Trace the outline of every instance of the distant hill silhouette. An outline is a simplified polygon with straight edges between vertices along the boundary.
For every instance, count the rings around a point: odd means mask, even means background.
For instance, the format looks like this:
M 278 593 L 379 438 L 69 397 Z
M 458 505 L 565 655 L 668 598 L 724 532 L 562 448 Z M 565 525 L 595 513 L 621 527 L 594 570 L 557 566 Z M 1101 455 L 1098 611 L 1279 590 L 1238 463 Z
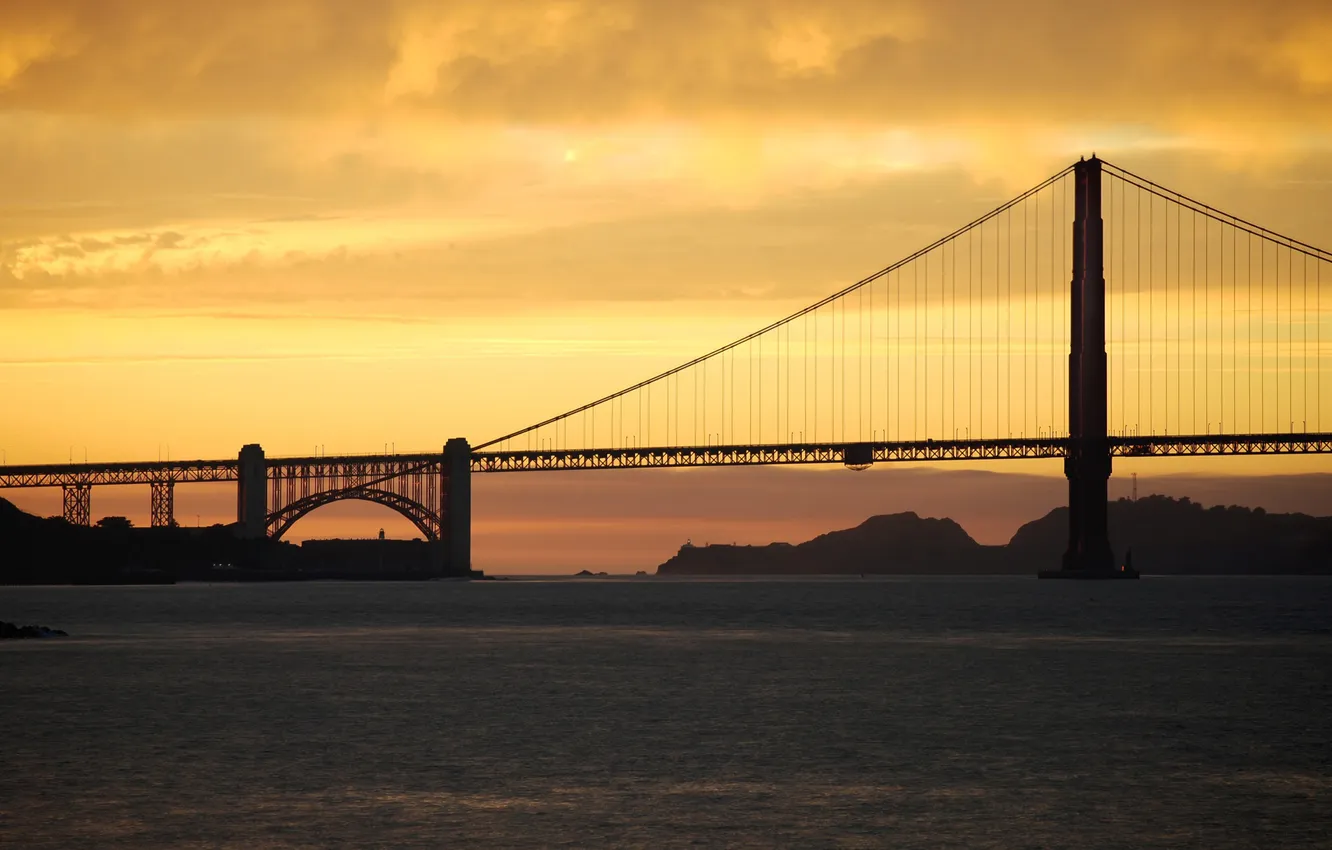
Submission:
M 1005 572 L 1001 547 L 984 546 L 976 542 L 952 519 L 922 518 L 912 512 L 871 517 L 855 528 L 830 532 L 800 544 L 775 543 L 764 546 L 716 544 L 701 547 L 686 545 L 671 559 L 657 569 L 659 574 L 748 574 L 895 573 L 899 574 Z
M 1332 517 L 1313 517 L 1303 514 L 1272 514 L 1261 508 L 1204 506 L 1186 498 L 1178 499 L 1151 495 L 1136 501 L 1122 499 L 1109 504 L 1109 536 L 1121 561 L 1125 548 L 1132 547 L 1134 567 L 1144 573 L 1173 574 L 1332 574 Z M 1066 547 L 1068 512 L 1063 506 L 1020 528 L 1005 548 L 1023 563 L 1045 563 L 1058 560 Z
M 1006 546 L 988 546 L 977 543 L 954 520 L 922 518 L 911 512 L 872 517 L 855 528 L 832 532 L 797 545 L 778 543 L 761 546 L 712 545 L 686 546 L 657 569 L 662 575 L 857 574 L 1026 574 L 1059 566 L 1067 541 L 1067 508 L 1059 508 L 1021 527 Z M 1121 500 L 1111 503 L 1109 513 L 1111 539 L 1119 561 L 1131 547 L 1134 567 L 1145 574 L 1332 574 L 1332 518 L 1317 518 L 1299 514 L 1268 514 L 1260 508 L 1226 507 L 1205 508 L 1189 500 L 1154 496 L 1135 501 Z

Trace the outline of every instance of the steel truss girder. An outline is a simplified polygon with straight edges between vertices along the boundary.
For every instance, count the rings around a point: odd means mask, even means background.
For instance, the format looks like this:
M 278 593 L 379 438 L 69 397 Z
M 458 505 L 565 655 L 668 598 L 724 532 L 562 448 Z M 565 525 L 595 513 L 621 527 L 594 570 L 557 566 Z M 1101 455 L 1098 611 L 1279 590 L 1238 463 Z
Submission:
M 178 461 L 0 466 L 0 488 L 51 487 L 72 484 L 99 485 L 121 485 L 150 484 L 166 480 L 183 483 L 233 482 L 239 479 L 238 462 L 235 457 L 217 460 L 184 460 Z M 428 464 L 441 462 L 439 455 L 420 454 L 269 458 L 267 462 L 269 476 L 303 474 L 338 476 L 404 474 Z
M 91 488 L 88 484 L 72 483 L 62 485 L 63 505 L 62 516 L 68 522 L 75 525 L 86 526 L 91 525 L 91 517 L 90 502 Z
M 1215 435 L 1169 436 L 1162 435 L 1142 436 L 1117 436 L 1108 438 L 1113 456 L 1125 457 L 1205 456 L 1309 454 L 1332 454 L 1332 434 L 1316 433 Z
M 846 463 L 846 451 L 868 446 L 874 463 L 1062 458 L 1068 453 L 1066 437 L 980 440 L 955 440 L 864 443 L 790 444 L 762 446 L 720 446 L 574 450 L 484 451 L 472 453 L 472 472 L 500 472 L 790 464 Z M 1332 434 L 1262 434 L 1225 436 L 1205 435 L 1166 437 L 1107 437 L 1107 448 L 1116 457 L 1332 453 Z
M 868 450 L 874 462 L 893 462 L 1063 457 L 1066 442 L 1061 438 L 1016 438 L 1000 440 L 965 440 L 858 443 L 797 444 L 676 447 L 621 449 L 474 452 L 472 460 L 472 472 L 490 472 L 754 465 L 844 463 L 848 452 Z
M 130 463 L 36 465 L 0 467 L 0 488 L 65 486 L 71 484 L 106 485 L 152 484 L 167 479 L 177 482 L 204 482 L 235 481 L 237 477 L 237 464 L 235 459 Z

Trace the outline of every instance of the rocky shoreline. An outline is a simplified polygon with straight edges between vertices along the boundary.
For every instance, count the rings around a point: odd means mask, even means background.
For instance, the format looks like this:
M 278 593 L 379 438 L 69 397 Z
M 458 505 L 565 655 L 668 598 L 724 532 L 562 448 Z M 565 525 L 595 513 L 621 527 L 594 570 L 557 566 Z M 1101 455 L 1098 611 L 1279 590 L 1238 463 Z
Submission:
M 0 620 L 0 639 L 35 639 L 55 637 L 67 637 L 68 635 L 65 631 L 37 625 L 26 625 L 22 626 Z

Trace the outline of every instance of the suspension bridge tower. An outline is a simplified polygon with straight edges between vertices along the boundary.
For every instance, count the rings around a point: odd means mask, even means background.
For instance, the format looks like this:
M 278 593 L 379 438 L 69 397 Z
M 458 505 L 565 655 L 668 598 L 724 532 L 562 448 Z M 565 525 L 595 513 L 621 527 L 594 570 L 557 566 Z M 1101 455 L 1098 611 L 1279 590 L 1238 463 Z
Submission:
M 1073 226 L 1073 263 L 1071 289 L 1071 341 L 1069 357 L 1069 443 L 1065 461 L 1065 472 L 1069 487 L 1069 540 L 1061 569 L 1041 572 L 1041 578 L 1136 578 L 1138 573 L 1116 568 L 1108 534 L 1108 482 L 1111 472 L 1111 456 L 1107 433 L 1107 361 L 1105 323 L 1104 230 L 1101 207 L 1102 162 L 1094 156 L 1075 165 L 1075 212 Z

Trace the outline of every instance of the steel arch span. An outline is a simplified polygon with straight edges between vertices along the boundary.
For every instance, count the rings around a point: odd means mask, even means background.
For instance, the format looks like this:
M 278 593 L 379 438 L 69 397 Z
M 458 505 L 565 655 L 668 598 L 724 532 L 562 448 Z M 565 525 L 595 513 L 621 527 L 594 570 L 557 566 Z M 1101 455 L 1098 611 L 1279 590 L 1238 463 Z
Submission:
M 335 490 L 318 493 L 302 498 L 267 516 L 266 521 L 267 537 L 277 541 L 301 518 L 320 507 L 342 500 L 358 500 L 371 502 L 390 508 L 408 519 L 420 530 L 428 541 L 439 541 L 442 537 L 442 521 L 439 514 L 406 496 L 386 490 L 358 488 L 343 490 Z

